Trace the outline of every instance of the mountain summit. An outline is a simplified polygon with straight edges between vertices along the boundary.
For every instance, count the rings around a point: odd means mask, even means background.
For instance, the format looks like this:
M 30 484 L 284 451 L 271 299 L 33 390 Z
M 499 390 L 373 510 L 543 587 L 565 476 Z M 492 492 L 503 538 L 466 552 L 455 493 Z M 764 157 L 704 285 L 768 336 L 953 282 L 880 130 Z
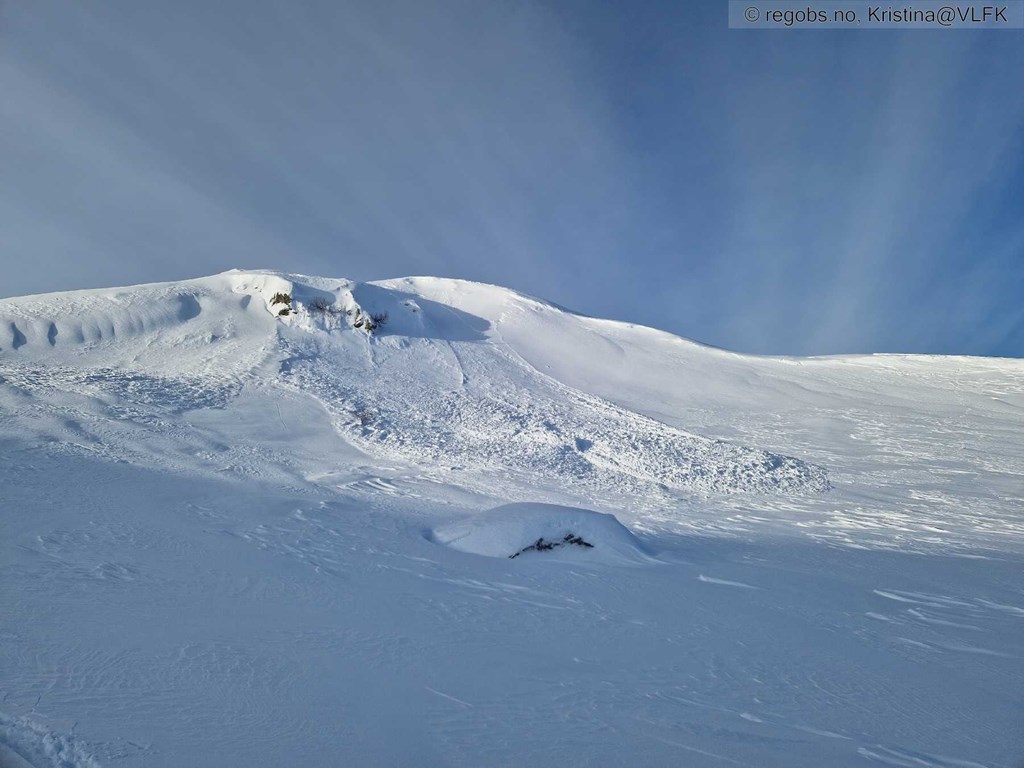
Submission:
M 122 289 L 52 294 L 0 302 L 0 362 L 16 361 L 25 377 L 47 365 L 47 385 L 70 391 L 103 383 L 136 409 L 183 412 L 227 404 L 246 389 L 283 389 L 317 402 L 340 440 L 382 460 L 410 461 L 483 472 L 502 471 L 600 491 L 670 499 L 675 492 L 824 492 L 830 487 L 823 467 L 756 447 L 709 438 L 686 428 L 685 412 L 670 414 L 688 378 L 686 368 L 671 365 L 683 355 L 702 361 L 723 355 L 689 342 L 643 328 L 585 318 L 509 290 L 464 281 L 422 278 L 365 283 L 264 272 L 235 271 L 208 278 Z M 620 382 L 598 379 L 602 370 L 621 369 L 624 364 L 643 385 Z M 643 356 L 676 373 L 651 381 L 657 371 L 623 359 L 631 354 Z M 581 377 L 596 379 L 594 387 L 580 386 Z M 642 393 L 654 383 L 663 391 Z

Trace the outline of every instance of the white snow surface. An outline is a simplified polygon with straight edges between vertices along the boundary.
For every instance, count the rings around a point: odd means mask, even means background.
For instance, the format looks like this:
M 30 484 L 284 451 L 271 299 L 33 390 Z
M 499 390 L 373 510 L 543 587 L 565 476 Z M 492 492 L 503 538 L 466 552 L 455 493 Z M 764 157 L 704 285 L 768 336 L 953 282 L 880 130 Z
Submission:
M 751 357 L 713 349 L 652 329 L 580 315 L 497 286 L 426 277 L 365 283 L 258 271 L 235 271 L 191 281 L 0 299 L 0 766 L 563 766 L 1020 766 L 1024 755 L 1024 368 L 1022 360 L 888 355 L 811 358 Z M 513 553 L 572 532 L 593 545 Z M 354 319 L 386 312 L 389 320 L 371 334 L 353 326 Z

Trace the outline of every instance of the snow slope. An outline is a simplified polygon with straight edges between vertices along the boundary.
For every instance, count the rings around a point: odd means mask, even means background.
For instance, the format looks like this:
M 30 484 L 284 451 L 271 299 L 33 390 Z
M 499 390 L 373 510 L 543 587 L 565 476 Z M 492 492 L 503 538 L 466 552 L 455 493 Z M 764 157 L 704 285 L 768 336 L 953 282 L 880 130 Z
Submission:
M 61 765 L 818 765 L 1010 766 L 1024 758 L 1024 575 L 1024 361 L 887 355 L 804 359 L 752 357 L 711 349 L 656 330 L 582 316 L 499 287 L 428 277 L 365 283 L 255 271 L 235 271 L 187 282 L 0 299 L 0 764 Z M 511 554 L 570 532 L 593 544 Z M 383 312 L 388 322 L 371 333 L 354 325 Z

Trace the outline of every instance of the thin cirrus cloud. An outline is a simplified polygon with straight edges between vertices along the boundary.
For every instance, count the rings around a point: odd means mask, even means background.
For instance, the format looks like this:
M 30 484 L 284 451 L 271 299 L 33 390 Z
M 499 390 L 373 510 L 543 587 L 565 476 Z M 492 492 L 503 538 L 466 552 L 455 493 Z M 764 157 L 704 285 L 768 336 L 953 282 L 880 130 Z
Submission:
M 872 39 L 852 50 L 830 54 L 815 48 L 790 52 L 772 80 L 758 79 L 759 94 L 744 93 L 731 124 L 742 126 L 742 135 L 730 137 L 737 161 L 726 165 L 735 185 L 736 226 L 722 248 L 729 253 L 748 251 L 753 281 L 731 280 L 734 305 L 748 304 L 754 316 L 771 317 L 777 304 L 791 305 L 790 325 L 804 328 L 795 351 L 887 350 L 1021 352 L 1021 335 L 1014 341 L 1007 326 L 1019 303 L 1013 296 L 1024 277 L 1024 251 L 1020 251 L 1022 203 L 1005 189 L 1021 172 L 1021 128 L 1024 124 L 1024 100 L 1008 97 L 1011 73 L 997 51 L 966 35 L 941 41 L 917 35 L 898 42 Z M 786 332 L 776 324 L 751 322 L 746 315 L 729 330 L 742 346 L 770 351 L 774 335 Z M 990 219 L 1002 207 L 1002 230 Z
M 148 3 L 111 0 L 101 4 L 44 2 L 0 6 L 1 223 L 5 269 L 0 295 L 187 277 L 239 266 L 261 266 L 366 279 L 407 274 L 442 274 L 505 284 L 593 314 L 655 325 L 720 346 L 762 353 L 917 351 L 1021 355 L 1024 343 L 1019 294 L 1024 285 L 1021 144 L 1024 98 L 1014 90 L 1024 58 L 1006 33 L 729 32 L 713 5 L 562 2 Z
M 598 126 L 602 120 L 570 73 L 540 15 L 525 9 L 466 3 L 442 14 L 408 2 L 400 13 L 373 5 L 197 4 L 192 7 L 111 3 L 10 10 L 0 77 L 7 93 L 5 121 L 16 133 L 4 151 L 28 183 L 4 188 L 5 223 L 17 229 L 23 263 L 47 258 L 53 268 L 23 276 L 24 290 L 115 281 L 146 273 L 181 276 L 244 264 L 268 264 L 368 277 L 432 271 L 500 279 L 494 265 L 515 263 L 528 278 L 556 284 L 574 271 L 603 226 L 588 219 L 602 211 L 619 177 Z M 40 218 L 52 222 L 48 253 L 31 252 L 44 238 L 31 236 Z M 79 241 L 78 259 L 66 258 L 59 245 Z
M 5 208 L 23 221 L 24 208 L 50 212 L 55 226 L 91 252 L 113 251 L 112 268 L 97 274 L 84 264 L 66 264 L 55 250 L 46 255 L 78 282 L 99 284 L 148 270 L 182 275 L 253 263 L 333 271 L 363 278 L 406 272 L 442 271 L 498 280 L 509 276 L 492 265 L 515 263 L 528 278 L 512 282 L 525 287 L 538 280 L 556 284 L 575 271 L 602 224 L 583 220 L 603 209 L 614 179 L 595 115 L 535 13 L 467 3 L 451 13 L 428 13 L 416 2 L 389 13 L 377 6 L 240 4 L 166 5 L 162 14 L 136 3 L 59 9 L 10 20 L 11 35 L 25 38 L 5 53 L 0 76 L 19 96 L 8 100 L 5 121 L 22 131 L 4 152 L 12 158 L 38 156 L 29 189 L 7 186 Z M 48 269 L 25 287 L 38 290 L 54 273 Z M 28 230 L 19 239 L 26 260 L 34 243 Z
M 1024 98 L 1016 86 L 1024 60 L 1014 32 L 949 35 L 939 32 L 814 32 L 714 33 L 674 48 L 671 30 L 664 40 L 654 35 L 654 45 L 665 51 L 643 74 L 675 69 L 697 77 L 664 77 L 634 113 L 648 116 L 632 124 L 635 133 L 663 139 L 643 149 L 662 160 L 663 171 L 644 178 L 678 223 L 665 248 L 680 265 L 674 280 L 664 279 L 654 314 L 670 318 L 669 327 L 725 347 L 767 353 L 819 354 L 858 351 L 897 351 L 1021 355 L 1024 349 L 1019 297 L 1024 285 L 1024 197 L 1021 193 Z M 674 137 L 658 128 L 670 124 Z

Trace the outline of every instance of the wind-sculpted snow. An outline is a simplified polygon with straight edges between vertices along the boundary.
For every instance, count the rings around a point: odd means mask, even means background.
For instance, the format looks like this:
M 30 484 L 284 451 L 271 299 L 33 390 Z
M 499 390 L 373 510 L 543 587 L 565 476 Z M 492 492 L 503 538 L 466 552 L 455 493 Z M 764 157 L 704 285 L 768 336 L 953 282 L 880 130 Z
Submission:
M 50 347 L 93 346 L 134 338 L 176 327 L 199 316 L 202 310 L 197 295 L 184 289 L 153 295 L 143 291 L 102 296 L 93 293 L 77 296 L 70 294 L 51 295 L 28 300 L 6 301 L 0 310 L 0 351 Z
M 1012 766 L 1024 755 L 1020 724 L 1024 614 L 1024 361 L 885 356 L 808 359 L 748 357 L 708 348 L 653 329 L 581 316 L 503 288 L 447 279 L 412 278 L 368 284 L 259 271 L 235 272 L 183 282 L 0 300 L 0 766 L 158 768 L 273 765 L 598 766 Z M 389 316 L 370 330 L 354 318 Z

